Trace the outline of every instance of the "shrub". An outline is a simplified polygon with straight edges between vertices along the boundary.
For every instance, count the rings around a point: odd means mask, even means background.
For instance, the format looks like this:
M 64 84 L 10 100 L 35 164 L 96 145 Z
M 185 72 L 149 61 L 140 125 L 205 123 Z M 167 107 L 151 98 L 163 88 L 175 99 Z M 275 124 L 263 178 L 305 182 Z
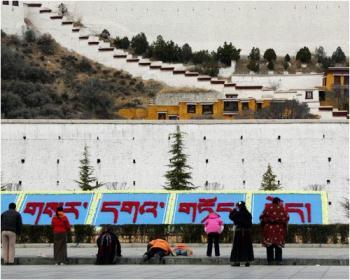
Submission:
M 266 50 L 263 56 L 263 57 L 267 62 L 271 62 L 275 61 L 277 57 L 275 51 L 271 48 L 270 48 Z
M 68 10 L 65 4 L 61 3 L 58 7 L 58 13 L 60 16 L 64 16 L 67 15 L 68 11 Z
M 311 60 L 311 53 L 307 47 L 306 46 L 302 48 L 297 52 L 296 59 L 298 60 L 302 63 L 309 63 Z
M 29 43 L 35 42 L 36 38 L 35 33 L 31 30 L 29 29 L 25 32 L 24 37 L 25 41 Z
M 287 70 L 289 67 L 289 63 L 286 61 L 284 61 L 283 64 L 284 69 Z
M 257 72 L 259 72 L 259 67 L 260 69 L 259 62 L 251 59 L 248 64 L 247 67 L 250 71 Z
M 195 64 L 201 64 L 205 62 L 208 62 L 212 60 L 212 57 L 207 50 L 200 50 L 202 51 L 195 52 L 193 53 L 192 62 Z
M 346 57 L 344 53 L 340 47 L 337 47 L 336 51 L 334 52 L 333 52 L 332 56 L 332 60 L 336 63 L 345 63 L 346 61 Z
M 334 66 L 334 62 L 332 58 L 330 57 L 324 57 L 323 59 L 322 57 L 321 64 L 323 69 L 326 70 L 330 67 Z
M 47 55 L 52 55 L 55 53 L 56 45 L 55 47 L 55 42 L 49 34 L 44 34 L 37 40 L 37 44 L 42 53 L 46 54 Z
M 259 48 L 257 48 L 253 47 L 248 57 L 250 60 L 257 61 L 257 63 L 260 59 L 260 52 Z
M 315 49 L 315 56 L 317 60 L 318 63 L 322 63 L 322 60 L 326 57 L 326 53 L 323 47 L 321 46 Z
M 83 58 L 78 65 L 78 67 L 79 71 L 89 73 L 91 72 L 93 68 L 92 67 L 91 63 L 84 57 Z
M 240 53 L 241 49 L 237 49 L 233 46 L 231 42 L 228 45 L 225 41 L 224 44 L 221 48 L 221 45 L 217 50 L 217 59 L 221 62 L 228 66 L 231 66 L 231 61 L 233 60 L 237 61 L 240 57 Z
M 290 62 L 291 60 L 290 56 L 288 55 L 290 54 L 286 54 L 284 58 L 285 63 L 286 62 Z
M 100 39 L 105 41 L 109 39 L 110 38 L 110 34 L 108 30 L 104 29 L 100 34 L 99 37 Z
M 186 43 L 182 46 L 181 51 L 182 62 L 187 63 L 191 60 L 193 55 L 192 53 L 192 49 L 189 44 Z
M 130 44 L 135 54 L 140 55 L 145 54 L 147 51 L 149 47 L 149 43 L 148 42 L 145 34 L 143 33 L 139 33 L 133 37 Z

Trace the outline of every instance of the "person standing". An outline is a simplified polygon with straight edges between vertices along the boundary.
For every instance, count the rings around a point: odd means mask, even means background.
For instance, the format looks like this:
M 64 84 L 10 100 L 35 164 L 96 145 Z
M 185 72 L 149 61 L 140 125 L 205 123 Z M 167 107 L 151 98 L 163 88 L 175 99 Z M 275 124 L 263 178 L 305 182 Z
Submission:
M 4 265 L 13 265 L 14 263 L 15 251 L 16 237 L 20 235 L 21 231 L 22 223 L 22 218 L 20 213 L 16 211 L 16 203 L 10 203 L 8 210 L 1 214 L 1 224 L 2 246 L 2 254 L 4 261 Z
M 282 200 L 278 197 L 274 197 L 272 203 L 266 205 L 264 210 L 260 217 L 260 221 L 262 226 L 263 235 L 262 244 L 266 247 L 267 255 L 267 261 L 270 266 L 274 261 L 278 265 L 282 265 L 282 248 L 284 247 L 287 230 L 287 225 L 289 220 L 289 216 L 287 212 L 284 208 L 282 204 Z
M 113 264 L 114 262 L 115 256 L 120 257 L 121 257 L 121 246 L 119 241 L 117 235 L 113 233 L 112 228 L 109 226 L 105 226 L 102 232 L 98 238 L 97 241 L 98 250 L 96 264 Z
M 212 252 L 212 247 L 214 241 L 215 252 L 216 257 L 220 256 L 219 239 L 220 235 L 224 228 L 224 224 L 219 214 L 214 213 L 210 213 L 204 220 L 204 229 L 208 236 L 207 241 L 208 239 L 207 250 L 207 256 L 211 258 Z
M 52 223 L 51 221 L 53 231 L 54 239 L 54 259 L 57 265 L 65 264 L 67 260 L 67 233 L 70 232 L 70 227 L 71 227 L 68 219 L 64 213 L 63 211 L 63 207 L 59 206 L 56 210 L 56 214 L 52 219 Z
M 235 227 L 234 233 L 233 244 L 230 260 L 232 266 L 240 266 L 240 262 L 244 262 L 246 266 L 250 266 L 250 262 L 254 261 L 254 257 L 251 234 L 252 217 L 245 205 L 245 202 L 241 201 L 237 203 L 237 207 L 230 212 L 229 217 L 234 223 Z

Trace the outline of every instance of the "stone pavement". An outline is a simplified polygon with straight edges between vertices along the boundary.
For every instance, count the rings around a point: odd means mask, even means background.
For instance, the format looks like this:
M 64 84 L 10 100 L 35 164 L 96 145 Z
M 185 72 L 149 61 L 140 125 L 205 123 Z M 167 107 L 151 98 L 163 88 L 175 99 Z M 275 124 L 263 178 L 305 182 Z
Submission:
M 347 246 L 322 246 L 315 244 L 303 244 L 296 246 L 296 244 L 287 244 L 283 252 L 284 264 L 289 265 L 349 265 L 349 251 Z M 229 258 L 232 244 L 220 244 L 221 256 L 220 258 L 213 257 L 211 258 L 206 257 L 206 244 L 187 244 L 193 249 L 194 253 L 193 257 L 169 257 L 165 258 L 164 263 L 174 265 L 190 264 L 219 265 L 217 264 L 226 265 L 229 263 Z M 53 251 L 52 244 L 18 244 L 16 250 L 16 256 L 19 264 L 36 265 L 53 264 Z M 92 244 L 80 244 L 78 247 L 73 244 L 68 244 L 68 255 L 70 264 L 94 264 L 97 251 L 96 245 Z M 146 244 L 128 244 L 122 244 L 122 253 L 123 257 L 118 260 L 118 263 L 126 265 L 131 264 L 142 264 L 142 256 L 146 249 Z M 266 263 L 266 249 L 259 244 L 254 244 L 255 265 Z
M 164 279 L 170 278 L 175 279 L 275 279 L 349 279 L 349 271 L 347 266 L 267 266 L 233 267 L 226 265 L 196 266 L 194 265 L 168 265 L 146 266 L 142 265 L 98 266 L 91 265 L 57 266 L 52 265 L 38 266 L 27 265 L 25 266 L 1 266 L 1 279 L 8 279 L 86 279 Z

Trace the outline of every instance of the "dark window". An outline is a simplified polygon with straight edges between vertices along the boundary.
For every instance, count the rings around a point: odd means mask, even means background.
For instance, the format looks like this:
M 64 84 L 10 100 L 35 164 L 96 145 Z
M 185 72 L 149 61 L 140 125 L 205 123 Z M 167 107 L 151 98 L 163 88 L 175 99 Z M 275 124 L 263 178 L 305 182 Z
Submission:
M 135 186 L 136 185 L 136 181 L 133 181 L 133 186 Z
M 329 200 L 328 205 L 332 205 L 332 201 L 331 203 Z
M 136 160 L 134 158 L 133 160 L 133 164 L 136 164 Z
M 24 164 L 25 163 L 25 159 L 21 159 L 21 163 Z
M 60 160 L 58 158 L 56 162 L 57 162 L 58 165 L 60 162 Z
M 205 114 L 213 114 L 213 105 L 211 104 L 204 104 L 206 105 L 202 105 L 202 113 Z
M 243 179 L 243 185 L 247 184 L 246 183 L 245 179 L 244 181 Z
M 277 138 L 279 141 L 281 138 L 281 136 L 279 134 Z
M 305 94 L 305 99 L 313 99 L 313 92 L 311 91 L 306 91 Z
M 344 76 L 344 83 L 342 84 L 346 85 L 349 85 L 349 76 Z
M 22 185 L 22 181 L 19 181 L 18 185 L 19 183 L 20 187 Z
M 249 103 L 247 102 L 243 102 L 242 105 L 242 110 L 249 110 Z
M 238 112 L 238 102 L 236 101 L 224 101 L 224 112 Z
M 206 136 L 205 137 L 204 135 L 203 140 L 206 140 Z
M 160 112 L 158 112 L 158 120 L 165 120 L 166 118 L 166 113 Z
M 61 136 L 58 136 L 58 139 L 61 140 Z
M 319 91 L 319 101 L 325 101 L 326 100 L 325 96 L 325 92 L 323 91 Z
M 99 139 L 98 135 L 96 139 L 99 140 Z
M 243 140 L 243 136 L 240 136 L 240 139 Z
M 257 108 L 257 112 L 258 111 L 262 109 L 262 103 L 258 102 L 260 103 L 256 103 Z
M 226 94 L 226 98 L 236 98 L 239 96 L 236 94 Z
M 2 4 L 5 5 L 9 5 L 9 1 L 2 1 Z
M 208 159 L 206 159 L 206 164 L 208 164 Z
M 245 160 L 244 159 L 243 157 L 241 160 L 243 164 Z
M 331 162 L 331 157 L 328 157 L 328 162 Z
M 12 1 L 12 6 L 19 6 L 19 1 Z
M 99 159 L 97 159 L 97 164 L 101 163 L 101 160 Z
M 59 181 L 56 181 L 56 184 L 59 185 Z
M 278 161 L 280 164 L 282 162 L 281 158 L 279 158 Z
M 340 85 L 340 76 L 334 76 L 334 85 Z
M 327 183 L 328 184 L 330 184 L 330 180 L 328 178 Z
M 187 113 L 196 113 L 196 105 L 192 104 L 188 104 L 187 107 Z
M 169 120 L 178 120 L 178 116 L 176 115 L 170 115 L 169 118 Z

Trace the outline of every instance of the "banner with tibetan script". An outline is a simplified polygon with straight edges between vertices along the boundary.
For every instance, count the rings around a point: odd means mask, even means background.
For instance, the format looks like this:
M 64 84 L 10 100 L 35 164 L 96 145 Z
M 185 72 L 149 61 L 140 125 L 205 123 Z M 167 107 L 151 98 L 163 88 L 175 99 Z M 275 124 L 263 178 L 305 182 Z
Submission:
M 27 194 L 22 204 L 20 211 L 22 215 L 22 219 L 24 224 L 40 225 L 47 225 L 51 224 L 51 220 L 56 211 L 57 206 L 62 206 L 66 215 L 69 220 L 71 224 L 85 224 L 94 194 L 92 193 L 80 193 L 78 194 Z
M 272 193 L 254 194 L 253 192 L 251 210 L 252 208 L 253 223 L 259 223 L 259 217 L 263 210 L 265 205 L 272 202 L 273 197 L 277 196 L 283 200 L 283 204 L 288 213 L 290 218 L 289 223 L 292 224 L 323 224 L 322 217 L 322 202 L 320 194 L 278 194 Z
M 95 214 L 93 224 L 97 225 L 106 224 L 165 224 L 166 213 L 169 197 L 169 193 L 103 193 L 100 199 Z
M 7 193 L 5 194 L 1 194 L 1 213 L 5 212 L 7 210 L 10 203 L 16 203 L 18 196 L 18 194 L 15 194 Z

